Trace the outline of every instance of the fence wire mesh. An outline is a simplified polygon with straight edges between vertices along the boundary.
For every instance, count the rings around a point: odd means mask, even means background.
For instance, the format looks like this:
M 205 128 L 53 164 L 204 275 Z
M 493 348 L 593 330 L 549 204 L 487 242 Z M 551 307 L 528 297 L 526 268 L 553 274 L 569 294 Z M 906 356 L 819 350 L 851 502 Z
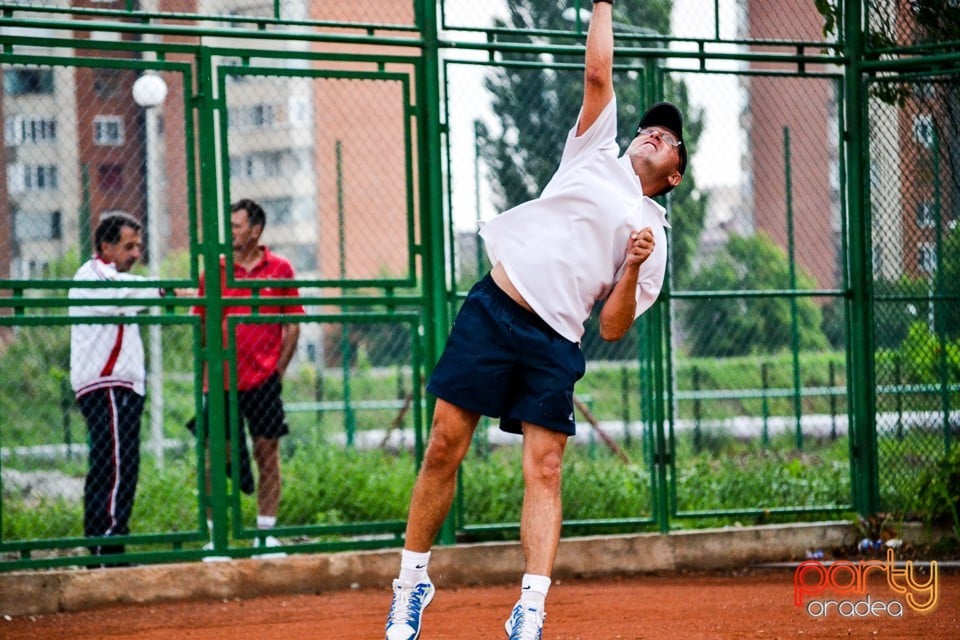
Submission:
M 955 413 L 958 397 L 958 304 L 956 252 L 958 247 L 957 206 L 960 183 L 958 172 L 956 77 L 938 75 L 895 83 L 872 84 L 869 118 L 871 143 L 871 215 L 873 226 L 875 308 L 877 399 L 877 431 L 883 507 L 894 512 L 919 509 L 920 486 L 929 478 L 958 429 Z
M 439 39 L 420 41 L 425 4 L 407 0 L 338 3 L 157 0 L 139 3 L 3 3 L 16 27 L 1 34 L 5 162 L 0 187 L 0 362 L 12 374 L 0 380 L 3 569 L 52 556 L 82 556 L 112 524 L 85 527 L 85 496 L 104 488 L 103 504 L 135 488 L 126 550 L 149 561 L 202 556 L 205 542 L 235 556 L 268 541 L 257 527 L 279 518 L 272 535 L 301 550 L 398 544 L 427 419 L 423 387 L 438 300 L 453 302 L 490 266 L 475 233 L 484 220 L 539 193 L 555 169 L 582 97 L 582 44 L 590 19 L 588 1 L 439 2 Z M 577 390 L 579 433 L 566 461 L 566 532 L 631 531 L 687 519 L 700 524 L 793 519 L 850 511 L 863 491 L 850 469 L 864 442 L 850 396 L 874 382 L 877 461 L 880 509 L 910 512 L 919 484 L 955 438 L 960 345 L 957 341 L 957 60 L 937 59 L 949 71 L 883 71 L 866 85 L 865 125 L 845 111 L 851 85 L 841 59 L 843 16 L 790 2 L 660 0 L 615 5 L 619 143 L 626 146 L 646 105 L 663 98 L 681 105 L 691 163 L 685 181 L 665 200 L 671 221 L 669 280 L 661 302 L 624 341 L 603 343 L 591 317 L 582 346 L 590 365 Z M 130 273 L 161 281 L 109 284 L 102 295 L 147 296 L 148 312 L 126 317 L 142 300 L 122 302 L 92 325 L 142 337 L 146 397 L 126 462 L 139 464 L 135 480 L 95 457 L 96 438 L 71 383 L 71 313 L 100 304 L 68 305 L 72 277 L 96 248 L 92 230 L 120 212 L 143 222 Z M 484 418 L 462 473 L 455 529 L 463 539 L 515 536 L 523 491 L 517 442 Z M 933 42 L 956 42 L 948 6 L 937 21 L 925 2 L 864 3 L 869 51 L 884 49 L 890 60 Z M 230 204 L 247 198 L 267 213 L 261 241 L 292 270 L 260 272 L 242 256 Z M 267 369 L 291 327 L 297 342 L 278 389 L 248 388 L 250 334 L 270 339 Z M 848 201 L 851 181 L 869 194 L 872 265 L 852 263 L 848 250 L 862 203 Z M 860 343 L 874 348 L 875 369 L 856 379 L 851 354 Z M 852 330 L 851 313 L 872 317 L 872 342 Z M 850 159 L 845 145 L 863 132 L 869 157 Z M 195 297 L 198 285 L 215 286 L 222 255 L 227 274 L 215 295 Z M 850 290 L 862 269 L 868 269 L 873 291 Z M 232 319 L 208 331 L 198 312 Z M 290 431 L 278 440 L 252 437 L 259 429 Z M 225 373 L 225 384 L 205 384 L 210 366 Z M 102 340 L 85 357 L 112 353 Z M 444 283 L 427 277 L 438 262 Z M 611 484 L 590 482 L 598 468 Z M 123 36 L 135 17 L 137 37 Z

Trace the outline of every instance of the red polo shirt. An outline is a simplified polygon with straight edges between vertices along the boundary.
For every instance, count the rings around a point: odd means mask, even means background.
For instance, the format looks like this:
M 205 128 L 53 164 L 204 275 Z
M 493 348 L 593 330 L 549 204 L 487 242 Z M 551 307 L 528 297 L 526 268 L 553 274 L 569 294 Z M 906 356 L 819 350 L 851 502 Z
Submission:
M 282 327 L 280 323 L 243 323 L 235 325 L 235 344 L 237 356 L 238 390 L 244 391 L 258 387 L 276 372 L 281 350 Z M 249 279 L 263 280 L 270 279 L 294 279 L 294 271 L 289 261 L 270 252 L 267 247 L 261 246 L 262 258 L 250 271 L 236 263 L 232 264 L 234 280 Z M 304 314 L 303 306 L 298 303 L 287 305 L 267 305 L 259 307 L 259 314 Z M 224 298 L 248 298 L 252 296 L 252 289 L 230 289 L 226 287 L 225 259 L 221 257 L 221 286 Z M 266 287 L 259 290 L 262 297 L 299 297 L 298 288 Z M 251 315 L 251 306 L 226 306 L 224 310 L 224 340 L 226 341 L 226 316 Z M 204 275 L 200 276 L 199 295 L 203 297 L 205 290 Z M 193 312 L 205 317 L 205 307 L 195 307 Z M 225 370 L 224 389 L 228 388 L 229 370 Z M 208 389 L 207 375 L 205 371 L 204 380 L 204 390 Z

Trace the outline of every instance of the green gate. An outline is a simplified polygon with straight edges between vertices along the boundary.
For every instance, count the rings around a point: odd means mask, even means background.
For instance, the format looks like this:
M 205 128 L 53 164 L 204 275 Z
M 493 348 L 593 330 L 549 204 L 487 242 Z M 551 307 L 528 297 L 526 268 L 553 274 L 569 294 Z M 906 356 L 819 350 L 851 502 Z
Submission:
M 282 388 L 290 435 L 280 441 L 284 493 L 274 534 L 294 553 L 402 545 L 406 502 L 425 440 L 430 406 L 422 387 L 465 290 L 488 266 L 475 232 L 485 218 L 537 194 L 557 164 L 564 137 L 577 116 L 589 3 L 517 1 L 503 7 L 456 1 L 366 0 L 337 4 L 299 2 L 155 2 L 3 4 L 0 62 L 6 159 L 0 186 L 0 383 L 0 569 L 91 564 L 82 522 L 88 438 L 70 384 L 71 278 L 92 250 L 91 229 L 106 215 L 121 210 L 144 220 L 143 288 L 164 287 L 146 313 L 123 320 L 142 329 L 148 370 L 139 479 L 130 535 L 110 539 L 128 546 L 122 561 L 147 563 L 257 554 L 256 496 L 244 493 L 241 432 L 236 423 L 237 326 L 289 321 L 276 310 L 275 287 L 296 286 L 306 313 L 295 318 L 301 339 Z M 913 498 L 956 434 L 957 352 L 956 228 L 958 35 L 933 31 L 927 15 L 904 12 L 898 3 L 843 6 L 828 37 L 814 4 L 714 1 L 694 11 L 664 0 L 636 6 L 618 2 L 616 80 L 624 144 L 645 104 L 666 97 L 684 110 L 693 169 L 665 204 L 671 221 L 669 280 L 660 301 L 620 344 L 601 344 L 591 323 L 583 342 L 589 370 L 578 390 L 579 433 L 567 456 L 564 535 L 807 519 L 918 509 Z M 484 419 L 461 475 L 459 497 L 440 542 L 517 537 L 521 492 L 518 444 Z M 250 316 L 224 318 L 223 289 L 240 287 L 233 277 L 205 279 L 205 295 L 186 299 L 208 271 L 232 273 L 230 203 L 252 197 L 268 211 L 264 242 L 294 265 L 294 280 L 244 282 Z M 132 86 L 144 75 L 167 90 L 133 99 Z M 205 374 L 230 390 L 204 397 Z M 116 315 L 84 321 L 116 325 Z

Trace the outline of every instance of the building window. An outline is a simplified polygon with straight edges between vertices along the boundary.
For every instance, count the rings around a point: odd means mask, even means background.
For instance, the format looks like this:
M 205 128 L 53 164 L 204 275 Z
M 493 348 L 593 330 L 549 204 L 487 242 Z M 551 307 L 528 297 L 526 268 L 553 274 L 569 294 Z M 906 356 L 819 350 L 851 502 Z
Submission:
M 93 124 L 93 129 L 94 143 L 99 146 L 121 146 L 124 142 L 124 129 L 122 117 L 116 116 L 95 116 Z
M 4 125 L 5 142 L 7 146 L 18 146 L 25 143 L 34 143 L 51 142 L 56 140 L 57 130 L 55 118 L 29 117 L 18 115 L 7 116 Z
M 47 212 L 21 211 L 14 212 L 14 234 L 17 241 L 58 240 L 62 238 L 62 223 L 60 211 Z
M 228 109 L 228 127 L 240 130 L 270 129 L 276 125 L 276 110 L 273 104 L 257 104 L 256 105 L 241 107 L 232 107 Z
M 52 94 L 54 85 L 52 69 L 28 68 L 15 68 L 5 70 L 3 74 L 5 93 L 9 95 Z
M 275 199 L 265 199 L 260 202 L 266 212 L 271 224 L 285 225 L 308 222 L 314 218 L 314 212 L 311 199 L 302 197 L 294 198 L 287 197 Z
M 10 193 L 17 194 L 26 191 L 48 191 L 58 189 L 58 174 L 56 165 L 16 163 L 8 166 L 8 189 Z
M 103 164 L 98 167 L 99 186 L 101 190 L 108 191 L 118 191 L 123 189 L 123 169 L 122 165 L 116 164 Z
M 242 180 L 259 179 L 277 177 L 290 177 L 302 174 L 309 165 L 309 153 L 305 150 L 286 149 L 277 151 L 267 151 L 251 154 L 231 157 L 230 162 L 231 179 Z
M 913 127 L 913 131 L 914 139 L 923 147 L 929 149 L 934 146 L 936 133 L 934 123 L 931 116 L 928 114 L 914 116 Z
M 926 201 L 921 201 L 917 207 L 917 226 L 921 228 L 930 228 L 934 227 L 936 223 L 935 210 L 933 203 Z
M 94 70 L 93 88 L 95 93 L 98 98 L 109 98 L 121 96 L 132 87 L 133 80 L 130 71 L 124 69 L 98 68 Z
M 936 271 L 937 261 L 936 248 L 933 244 L 927 243 L 921 243 L 918 248 L 918 267 L 920 271 L 927 274 L 931 274 Z

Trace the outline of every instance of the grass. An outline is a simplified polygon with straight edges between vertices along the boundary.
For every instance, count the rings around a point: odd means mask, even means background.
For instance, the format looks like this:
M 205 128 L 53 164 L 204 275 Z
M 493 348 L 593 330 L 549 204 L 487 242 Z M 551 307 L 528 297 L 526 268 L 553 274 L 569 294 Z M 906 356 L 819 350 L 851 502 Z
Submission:
M 763 448 L 747 443 L 728 442 L 720 449 L 693 454 L 687 443 L 675 474 L 677 507 L 682 510 L 750 509 L 780 506 L 845 504 L 849 499 L 849 476 L 841 443 L 828 444 L 801 454 L 784 449 Z M 347 524 L 403 520 L 415 475 L 415 461 L 410 453 L 389 454 L 381 450 L 344 450 L 322 442 L 310 447 L 299 444 L 284 447 L 284 491 L 279 518 L 283 525 Z M 565 458 L 564 507 L 566 520 L 625 518 L 649 518 L 653 513 L 650 469 L 644 461 L 646 456 L 639 442 L 625 451 L 633 462 L 628 465 L 602 448 L 571 445 Z M 144 458 L 132 526 L 134 533 L 165 533 L 197 530 L 203 520 L 199 518 L 196 467 L 191 449 L 169 455 L 161 469 L 148 454 Z M 508 446 L 471 452 L 460 474 L 463 488 L 462 519 L 467 524 L 517 523 L 523 494 L 519 446 Z M 74 537 L 82 533 L 82 507 L 79 500 L 69 503 L 61 500 L 4 494 L 3 539 L 9 541 Z M 249 527 L 255 518 L 253 497 L 241 497 L 243 518 Z M 76 464 L 72 468 L 76 483 L 82 481 L 82 470 Z
M 564 488 L 566 520 L 622 519 L 651 520 L 660 490 L 670 499 L 676 513 L 669 518 L 671 526 L 694 527 L 732 523 L 818 518 L 818 514 L 769 515 L 769 509 L 833 507 L 851 504 L 849 440 L 806 440 L 798 451 L 792 437 L 774 435 L 768 443 L 741 440 L 716 429 L 705 431 L 695 443 L 692 433 L 680 432 L 667 445 L 673 447 L 666 488 L 655 485 L 648 439 L 623 443 L 631 464 L 625 464 L 598 444 L 568 447 Z M 346 416 L 340 411 L 290 412 L 291 436 L 283 440 L 284 490 L 279 521 L 285 525 L 358 524 L 404 520 L 416 467 L 412 453 L 343 449 L 335 438 L 345 433 Z M 132 526 L 135 533 L 199 532 L 202 526 L 193 440 L 183 425 L 194 412 L 194 378 L 167 363 L 164 393 L 164 436 L 184 443 L 158 466 L 146 445 Z M 522 495 L 519 453 L 515 447 L 475 446 L 461 471 L 462 501 L 458 506 L 458 523 L 469 525 L 493 525 L 518 522 Z M 52 378 L 44 392 L 51 401 L 37 401 L 35 388 L 19 386 L 10 379 L 0 385 L 0 405 L 5 415 L 18 417 L 0 426 L 0 442 L 6 447 L 84 442 L 86 430 L 71 398 L 63 395 L 63 380 Z M 901 434 L 880 433 L 878 449 L 881 473 L 880 496 L 882 509 L 920 516 L 916 498 L 922 473 L 933 466 L 943 448 L 943 434 L 913 429 Z M 4 542 L 75 537 L 82 533 L 82 507 L 79 500 L 66 501 L 38 492 L 20 494 L 4 483 L 2 529 Z M 678 362 L 675 372 L 678 390 L 759 390 L 763 384 L 762 364 L 767 363 L 767 387 L 791 389 L 793 360 L 788 356 L 764 359 L 753 357 Z M 640 416 L 640 378 L 636 367 L 592 362 L 577 391 L 600 421 L 638 420 Z M 756 392 L 750 397 L 674 402 L 674 415 L 679 419 L 794 414 L 793 398 L 764 398 Z M 410 374 L 399 368 L 360 367 L 351 374 L 351 400 L 394 401 L 410 389 Z M 288 403 L 343 400 L 344 392 L 341 372 L 301 368 L 283 383 Z M 85 455 L 68 458 L 16 456 L 3 460 L 4 469 L 42 474 L 61 474 L 81 483 L 86 469 Z M 801 381 L 805 387 L 844 386 L 838 353 L 804 354 L 800 360 Z M 399 415 L 396 406 L 354 412 L 355 431 L 388 428 Z M 802 398 L 803 413 L 846 413 L 843 396 L 835 405 L 825 396 Z M 255 521 L 255 500 L 244 495 L 239 502 L 245 525 Z M 687 514 L 726 510 L 739 513 L 731 516 Z M 149 399 L 144 421 L 144 441 L 148 440 Z M 408 429 L 413 427 L 412 411 L 400 423 Z M 40 365 L 26 367 L 40 376 Z M 626 525 L 634 531 L 647 525 Z

